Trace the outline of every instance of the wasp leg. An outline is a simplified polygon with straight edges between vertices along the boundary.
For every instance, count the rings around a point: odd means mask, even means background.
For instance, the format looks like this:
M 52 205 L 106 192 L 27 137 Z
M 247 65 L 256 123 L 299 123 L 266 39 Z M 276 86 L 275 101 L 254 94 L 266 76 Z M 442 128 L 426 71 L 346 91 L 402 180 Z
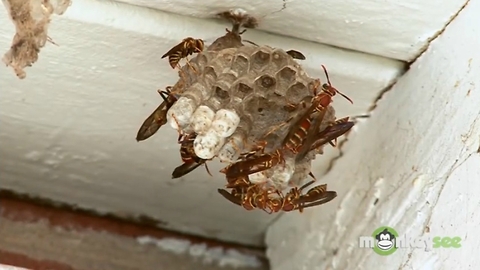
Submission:
M 213 176 L 210 171 L 206 162 L 204 164 L 207 172 L 212 178 Z
M 182 69 L 180 64 L 179 63 L 175 66 L 179 69 L 179 75 L 181 78 L 182 79 L 185 81 L 187 80 L 187 77 L 185 73 Z
M 199 75 L 199 73 L 193 66 L 190 62 L 187 56 L 186 58 L 186 63 L 193 71 L 196 75 Z
M 287 124 L 288 124 L 288 122 L 292 119 L 288 119 L 288 120 L 280 124 L 275 126 L 268 131 L 263 136 L 264 138 L 268 136 L 279 129 Z

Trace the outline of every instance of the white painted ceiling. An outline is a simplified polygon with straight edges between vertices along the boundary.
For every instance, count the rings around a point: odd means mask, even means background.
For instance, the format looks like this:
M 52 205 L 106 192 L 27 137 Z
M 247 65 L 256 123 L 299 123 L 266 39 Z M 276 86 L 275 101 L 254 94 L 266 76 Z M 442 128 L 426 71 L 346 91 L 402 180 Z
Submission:
M 75 0 L 63 16 L 54 16 L 48 34 L 59 46 L 48 44 L 40 53 L 39 60 L 26 70 L 27 79 L 19 80 L 10 68 L 0 67 L 0 122 L 0 187 L 29 193 L 105 212 L 128 216 L 145 215 L 164 221 L 163 227 L 254 245 L 262 245 L 264 230 L 277 217 L 258 211 L 247 212 L 224 200 L 215 190 L 226 183 L 217 171 L 221 168 L 218 164 L 210 164 L 213 180 L 202 167 L 182 179 L 170 180 L 171 171 L 180 163 L 175 131 L 166 125 L 148 141 L 136 143 L 135 136 L 140 124 L 162 102 L 156 90 L 175 83 L 178 76 L 160 56 L 187 36 L 206 39 L 207 43 L 224 34 L 228 23 L 210 18 L 213 14 L 240 6 L 260 19 L 259 29 L 246 31 L 243 38 L 262 44 L 302 51 L 308 59 L 302 62 L 310 76 L 324 77 L 319 65 L 326 65 L 334 85 L 354 100 L 354 106 L 340 99 L 334 103 L 338 117 L 366 115 L 377 96 L 403 73 L 404 63 L 398 60 L 411 60 L 427 46 L 428 40 L 440 31 L 465 1 L 451 0 L 439 6 L 432 1 L 362 1 L 361 5 L 356 1 L 287 1 L 285 10 L 281 1 L 243 1 L 241 6 L 231 1 L 124 1 L 132 4 L 160 9 L 166 12 L 111 1 Z M 4 9 L 0 8 L 0 52 L 8 51 L 15 29 Z M 320 175 L 339 152 L 332 150 L 316 160 L 314 173 Z M 269 34 L 260 30 L 283 35 Z
M 264 31 L 330 45 L 347 49 L 364 52 L 404 61 L 412 61 L 428 44 L 429 40 L 436 36 L 467 1 L 463 0 L 451 0 L 447 1 L 425 0 L 421 1 L 411 0 L 396 1 L 392 0 L 284 0 L 269 1 L 247 0 L 240 1 L 226 0 L 222 1 L 208 0 L 203 1 L 181 0 L 121 0 L 120 1 L 136 5 L 154 8 L 163 11 L 202 18 L 209 18 L 220 12 L 233 8 L 242 8 L 259 19 L 260 23 L 258 29 Z

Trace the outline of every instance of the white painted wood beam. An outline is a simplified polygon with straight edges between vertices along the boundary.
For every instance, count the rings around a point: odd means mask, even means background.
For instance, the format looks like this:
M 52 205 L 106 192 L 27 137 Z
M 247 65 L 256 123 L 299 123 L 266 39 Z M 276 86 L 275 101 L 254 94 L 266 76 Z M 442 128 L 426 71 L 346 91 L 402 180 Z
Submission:
M 480 1 L 471 1 L 459 15 L 412 66 L 409 70 L 383 98 L 369 119 L 356 127 L 356 131 L 345 146 L 343 157 L 339 159 L 331 171 L 319 181 L 328 183 L 330 189 L 337 190 L 340 196 L 325 206 L 307 210 L 304 214 L 285 214 L 270 227 L 267 234 L 268 255 L 273 270 L 308 269 L 378 269 L 380 264 L 383 269 L 477 269 L 480 264 L 478 253 L 480 214 L 480 200 L 477 194 L 480 187 L 480 77 L 480 57 L 477 52 L 480 47 Z M 399 248 L 393 255 L 379 256 L 370 248 L 359 248 L 359 236 L 372 236 L 373 231 L 380 226 L 394 227 L 400 235 L 414 238 L 426 236 L 461 237 L 461 248 L 440 248 L 427 251 L 423 249 Z
M 120 0 L 120 1 L 142 6 L 146 6 L 173 13 L 204 18 L 208 18 L 231 8 L 243 8 L 260 20 L 259 30 L 349 49 L 406 61 L 412 61 L 427 47 L 430 40 L 435 37 L 465 4 L 468 0 L 454 0 L 444 1 L 440 3 L 436 0 L 426 0 L 422 1 L 412 0 L 395 1 L 373 0 L 324 0 L 320 1 L 308 0 L 283 0 L 269 1 L 247 0 L 240 1 L 236 0 L 217 1 L 213 0 L 196 1 L 188 0 Z

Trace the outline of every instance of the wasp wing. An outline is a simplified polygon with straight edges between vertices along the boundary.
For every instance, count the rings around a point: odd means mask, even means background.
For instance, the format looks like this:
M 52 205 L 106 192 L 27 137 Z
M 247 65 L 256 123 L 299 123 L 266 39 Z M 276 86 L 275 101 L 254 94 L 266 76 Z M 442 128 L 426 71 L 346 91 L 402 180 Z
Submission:
M 142 141 L 147 139 L 157 132 L 160 127 L 167 123 L 166 115 L 168 110 L 166 102 L 162 102 L 154 111 L 142 124 L 140 128 L 137 133 L 136 140 L 138 141 Z
M 337 121 L 336 123 L 328 127 L 324 130 L 319 133 L 318 132 L 317 140 L 311 145 L 310 150 L 313 150 L 341 136 L 347 132 L 354 126 L 354 122 L 348 121 Z
M 196 162 L 184 163 L 181 165 L 175 168 L 172 174 L 172 179 L 175 179 L 185 175 L 189 173 L 199 167 L 200 165 L 204 164 L 204 161 L 200 162 Z
M 235 204 L 240 206 L 242 205 L 241 200 L 242 199 L 238 197 L 233 195 L 226 190 L 222 189 L 217 189 L 218 192 L 225 198 L 231 202 Z
M 293 58 L 296 59 L 301 60 L 305 60 L 306 58 L 301 52 L 294 50 L 288 50 L 290 51 L 285 52 Z
M 306 139 L 304 140 L 296 157 L 295 160 L 298 161 L 302 160 L 307 154 L 310 150 L 312 144 L 314 143 L 318 133 L 317 132 L 320 126 L 321 122 L 322 122 L 327 110 L 326 107 L 319 112 L 318 116 L 314 118 L 316 120 L 315 121 L 310 129 L 308 130 Z

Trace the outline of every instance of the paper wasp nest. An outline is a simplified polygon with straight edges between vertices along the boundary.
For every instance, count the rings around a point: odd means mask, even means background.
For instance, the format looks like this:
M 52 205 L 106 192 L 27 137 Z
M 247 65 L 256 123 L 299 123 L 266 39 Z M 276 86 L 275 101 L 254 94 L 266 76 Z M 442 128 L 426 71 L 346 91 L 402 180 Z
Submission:
M 196 155 L 203 159 L 219 158 L 221 162 L 234 163 L 240 154 L 252 151 L 262 140 L 267 142 L 264 152 L 269 153 L 279 148 L 291 127 L 311 103 L 314 92 L 314 79 L 307 76 L 302 67 L 288 54 L 283 49 L 247 44 L 242 44 L 238 36 L 228 33 L 191 59 L 190 63 L 194 70 L 188 65 L 184 65 L 180 74 L 180 79 L 174 87 L 172 92 L 180 98 L 168 111 L 167 118 L 171 126 L 186 133 L 198 133 L 194 145 Z M 289 185 L 297 185 L 307 177 L 310 171 L 311 160 L 315 157 L 315 153 L 310 153 L 296 164 L 293 156 L 285 156 L 285 166 L 277 166 L 265 171 L 250 175 L 251 183 L 266 181 L 267 179 L 279 189 L 283 189 Z M 322 130 L 335 119 L 333 107 L 329 106 L 320 128 Z

